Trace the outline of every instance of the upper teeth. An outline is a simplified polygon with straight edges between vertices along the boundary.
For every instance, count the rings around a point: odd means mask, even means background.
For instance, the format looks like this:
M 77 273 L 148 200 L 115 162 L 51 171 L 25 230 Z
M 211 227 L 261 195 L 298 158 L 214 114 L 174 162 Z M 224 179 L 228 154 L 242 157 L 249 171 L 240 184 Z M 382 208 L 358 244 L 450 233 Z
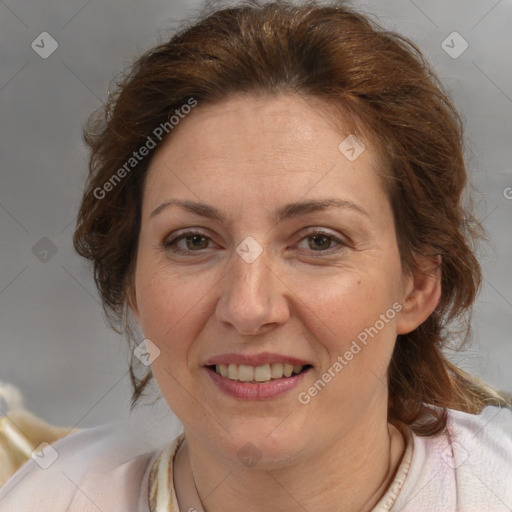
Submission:
M 278 379 L 284 376 L 289 377 L 293 374 L 297 374 L 303 369 L 303 365 L 296 365 L 277 363 L 272 363 L 254 367 L 254 366 L 230 364 L 228 365 L 224 364 L 216 365 L 215 368 L 216 373 L 233 380 L 238 380 L 244 382 L 250 382 L 254 381 L 259 382 L 264 382 L 273 379 Z

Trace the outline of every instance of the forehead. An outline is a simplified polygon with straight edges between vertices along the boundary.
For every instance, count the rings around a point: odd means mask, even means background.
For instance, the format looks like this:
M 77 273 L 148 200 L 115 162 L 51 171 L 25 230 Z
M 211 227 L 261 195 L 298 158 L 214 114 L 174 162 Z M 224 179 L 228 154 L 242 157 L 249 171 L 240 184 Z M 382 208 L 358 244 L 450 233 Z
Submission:
M 183 118 L 153 157 L 146 180 L 144 208 L 155 207 L 159 201 L 165 201 L 169 196 L 233 204 L 245 197 L 258 198 L 260 205 L 291 201 L 307 195 L 311 198 L 337 195 L 367 203 L 370 196 L 374 200 L 384 194 L 377 167 L 377 156 L 369 138 L 360 133 L 355 140 L 352 131 L 354 124 L 348 118 L 345 123 L 327 104 L 315 99 L 288 95 L 265 97 L 241 95 L 217 103 L 198 105 L 191 114 Z M 354 150 L 361 153 L 356 159 L 348 158 L 354 155 L 346 152 L 352 144 Z M 357 141 L 365 145 L 357 146 Z
M 329 144 L 335 151 L 342 139 L 353 131 L 354 123 L 346 115 L 342 120 L 332 106 L 314 97 L 304 97 L 296 95 L 285 95 L 259 96 L 247 94 L 239 94 L 215 103 L 200 104 L 177 125 L 159 152 L 171 153 L 174 161 L 206 158 L 211 161 L 224 159 L 229 160 L 230 154 L 242 150 L 248 159 L 284 161 L 306 159 L 309 154 L 315 160 L 322 153 L 328 156 L 325 150 Z M 318 146 L 318 150 L 311 154 L 312 146 Z M 190 152 L 190 146 L 194 146 L 194 153 Z M 294 150 L 287 155 L 286 150 Z

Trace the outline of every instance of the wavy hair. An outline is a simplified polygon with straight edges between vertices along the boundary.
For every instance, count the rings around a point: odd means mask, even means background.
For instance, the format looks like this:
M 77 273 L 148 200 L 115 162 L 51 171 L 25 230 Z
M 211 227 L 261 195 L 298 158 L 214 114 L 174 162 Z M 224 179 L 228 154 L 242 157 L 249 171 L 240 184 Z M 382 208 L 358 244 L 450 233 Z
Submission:
M 199 104 L 219 101 L 238 93 L 273 95 L 287 93 L 321 99 L 339 110 L 370 136 L 382 158 L 382 174 L 394 214 L 398 244 L 404 272 L 417 271 L 414 254 L 440 255 L 442 296 L 433 314 L 412 332 L 398 336 L 388 371 L 389 417 L 407 424 L 419 435 L 433 435 L 445 428 L 447 407 L 476 414 L 487 404 L 506 405 L 506 400 L 486 384 L 452 364 L 443 352 L 457 336 L 464 344 L 470 332 L 470 314 L 481 280 L 481 270 L 472 247 L 483 231 L 464 203 L 467 176 L 463 154 L 463 132 L 461 119 L 434 72 L 415 45 L 403 36 L 383 29 L 368 16 L 355 11 L 343 2 L 320 3 L 311 1 L 298 4 L 282 1 L 263 3 L 251 1 L 228 7 L 207 9 L 198 19 L 178 31 L 167 41 L 142 55 L 121 79 L 104 107 L 90 117 L 83 136 L 90 149 L 89 175 L 74 234 L 74 245 L 79 254 L 93 262 L 95 279 L 110 325 L 135 340 L 126 320 L 128 292 L 133 280 L 139 231 L 143 184 L 148 166 L 159 144 L 113 184 L 112 178 L 154 132 L 155 128 L 169 122 L 170 116 L 193 98 Z M 130 366 L 133 389 L 132 408 L 151 378 L 150 372 L 141 378 L 137 377 L 133 357 Z M 102 198 L 105 186 L 110 181 L 108 197 Z

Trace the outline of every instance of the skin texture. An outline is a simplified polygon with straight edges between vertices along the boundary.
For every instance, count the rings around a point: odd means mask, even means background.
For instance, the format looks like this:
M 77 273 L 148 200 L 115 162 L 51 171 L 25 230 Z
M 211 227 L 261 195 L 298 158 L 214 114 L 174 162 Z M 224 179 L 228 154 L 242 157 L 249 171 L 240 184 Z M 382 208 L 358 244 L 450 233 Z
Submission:
M 389 483 L 403 452 L 403 440 L 396 430 L 388 431 L 386 373 L 397 334 L 409 332 L 426 319 L 436 306 L 440 295 L 439 275 L 434 273 L 405 276 L 402 272 L 391 207 L 378 172 L 379 159 L 367 137 L 359 135 L 367 148 L 353 163 L 337 148 L 350 132 L 332 124 L 327 106 L 316 99 L 285 95 L 265 98 L 242 94 L 212 105 L 199 105 L 174 131 L 152 159 L 145 185 L 139 246 L 131 301 L 133 312 L 144 334 L 162 351 L 151 367 L 163 396 L 186 428 L 184 451 L 205 509 L 209 512 L 228 511 L 296 510 L 299 504 L 309 511 L 367 510 L 376 503 Z M 269 401 L 247 401 L 224 395 L 211 381 L 203 364 L 207 359 L 223 353 L 255 354 L 270 352 L 301 358 L 314 365 L 297 388 Z M 298 401 L 298 394 L 313 385 L 350 346 L 357 335 L 374 324 L 395 302 L 404 306 L 306 406 Z M 331 208 L 276 222 L 271 212 L 287 203 L 330 198 L 352 202 L 366 213 L 350 208 Z M 171 204 L 152 216 L 153 210 L 171 199 L 205 202 L 224 212 L 224 221 L 208 219 Z M 253 237 L 264 250 L 252 263 L 247 263 L 235 250 L 247 236 Z M 237 455 L 246 442 L 256 446 L 260 459 L 252 468 L 242 464 Z M 205 238 L 164 247 L 186 228 L 197 228 Z M 431 270 L 434 262 L 417 258 L 421 266 Z M 319 229 L 332 239 L 312 236 Z M 173 247 L 188 253 L 175 254 Z

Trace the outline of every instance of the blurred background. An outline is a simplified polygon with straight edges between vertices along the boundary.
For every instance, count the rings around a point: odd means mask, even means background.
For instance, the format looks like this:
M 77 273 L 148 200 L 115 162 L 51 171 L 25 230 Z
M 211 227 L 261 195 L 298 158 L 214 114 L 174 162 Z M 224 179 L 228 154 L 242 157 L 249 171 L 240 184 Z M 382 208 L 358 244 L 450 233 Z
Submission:
M 22 391 L 27 408 L 51 423 L 83 427 L 128 417 L 131 391 L 128 373 L 129 356 L 126 341 L 106 327 L 89 266 L 73 252 L 72 235 L 87 168 L 87 154 L 81 139 L 82 127 L 89 113 L 105 101 L 109 84 L 138 55 L 163 40 L 184 21 L 201 13 L 202 1 L 68 0 L 0 0 L 0 73 L 1 173 L 0 206 L 1 249 L 0 272 L 0 381 L 13 383 Z M 489 233 L 490 242 L 481 256 L 484 272 L 483 287 L 475 308 L 473 343 L 466 352 L 451 356 L 456 363 L 500 389 L 512 391 L 512 167 L 512 70 L 509 53 L 512 47 L 512 0 L 377 0 L 350 2 L 365 12 L 375 14 L 386 27 L 399 32 L 415 41 L 434 66 L 462 114 L 466 125 L 467 159 L 473 185 L 476 211 Z

